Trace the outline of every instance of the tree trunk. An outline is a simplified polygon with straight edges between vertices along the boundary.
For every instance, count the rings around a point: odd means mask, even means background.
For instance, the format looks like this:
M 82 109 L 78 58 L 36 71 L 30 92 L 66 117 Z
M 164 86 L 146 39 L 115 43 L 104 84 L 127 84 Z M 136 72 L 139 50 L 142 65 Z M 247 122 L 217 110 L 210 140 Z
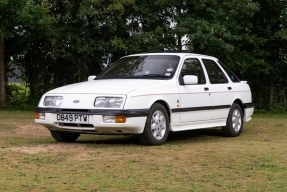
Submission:
M 6 91 L 5 84 L 6 86 L 5 79 L 5 70 L 4 53 L 4 37 L 0 36 L 0 108 L 4 107 L 6 103 Z
M 180 32 L 179 31 L 176 35 L 177 47 L 178 51 L 182 51 L 182 36 Z M 176 6 L 176 16 L 179 18 L 181 18 L 182 13 L 181 12 L 182 9 L 181 6 Z M 177 20 L 177 25 L 180 25 L 181 21 L 179 20 Z
M 273 105 L 274 103 L 274 84 L 272 80 L 271 79 L 270 87 L 269 102 L 270 105 Z
M 177 38 L 177 46 L 179 51 L 182 51 L 182 38 L 178 33 Z

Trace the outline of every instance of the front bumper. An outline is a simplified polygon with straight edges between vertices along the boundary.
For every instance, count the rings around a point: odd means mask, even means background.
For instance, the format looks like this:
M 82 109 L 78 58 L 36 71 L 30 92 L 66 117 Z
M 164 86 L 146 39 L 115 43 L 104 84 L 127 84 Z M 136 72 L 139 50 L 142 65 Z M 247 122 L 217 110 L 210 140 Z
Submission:
M 45 119 L 35 119 L 35 123 L 41 124 L 51 130 L 65 131 L 85 133 L 104 134 L 140 134 L 143 132 L 147 116 L 149 112 L 149 109 L 127 110 L 107 110 L 85 109 L 71 109 L 49 108 L 42 108 L 38 107 L 34 112 L 41 113 L 45 113 Z M 57 120 L 57 114 L 77 114 L 88 115 L 88 123 L 83 124 L 79 123 L 59 122 Z M 119 115 L 126 116 L 126 123 L 110 123 L 104 122 L 104 116 L 116 116 Z

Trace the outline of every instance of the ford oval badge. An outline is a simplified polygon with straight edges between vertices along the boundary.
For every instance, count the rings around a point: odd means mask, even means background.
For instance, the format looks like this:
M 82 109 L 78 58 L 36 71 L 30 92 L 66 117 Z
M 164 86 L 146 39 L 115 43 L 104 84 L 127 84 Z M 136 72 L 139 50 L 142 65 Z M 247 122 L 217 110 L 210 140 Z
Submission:
M 73 103 L 79 103 L 81 101 L 78 100 L 74 100 Z

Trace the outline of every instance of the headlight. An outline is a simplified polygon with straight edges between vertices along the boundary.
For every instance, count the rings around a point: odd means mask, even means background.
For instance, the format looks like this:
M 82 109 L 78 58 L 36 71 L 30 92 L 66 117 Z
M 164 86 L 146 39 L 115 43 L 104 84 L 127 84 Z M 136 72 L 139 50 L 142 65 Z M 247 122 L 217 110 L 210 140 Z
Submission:
M 97 97 L 95 101 L 94 106 L 98 108 L 121 108 L 123 103 L 123 98 L 121 97 Z
M 59 106 L 57 107 L 61 106 L 63 98 L 62 96 L 46 96 L 44 100 L 44 106 Z

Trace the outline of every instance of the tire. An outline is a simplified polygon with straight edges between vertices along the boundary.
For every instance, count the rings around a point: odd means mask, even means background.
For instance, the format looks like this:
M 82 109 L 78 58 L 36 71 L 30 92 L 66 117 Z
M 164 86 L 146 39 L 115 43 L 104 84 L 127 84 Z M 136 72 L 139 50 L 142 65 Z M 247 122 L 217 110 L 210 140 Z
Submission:
M 228 137 L 236 137 L 240 135 L 242 131 L 243 127 L 243 113 L 241 108 L 237 103 L 233 103 L 230 109 L 227 120 L 226 125 L 226 126 L 222 128 L 224 135 Z
M 60 131 L 56 131 L 50 130 L 50 132 L 52 136 L 56 141 L 61 142 L 73 142 L 77 140 L 80 135 L 80 133 L 66 132 Z
M 139 140 L 141 144 L 148 145 L 160 145 L 164 143 L 167 139 L 169 133 L 169 129 L 170 127 L 168 114 L 164 106 L 158 103 L 154 103 L 150 109 L 150 112 L 147 118 L 145 126 L 143 133 L 139 136 Z

